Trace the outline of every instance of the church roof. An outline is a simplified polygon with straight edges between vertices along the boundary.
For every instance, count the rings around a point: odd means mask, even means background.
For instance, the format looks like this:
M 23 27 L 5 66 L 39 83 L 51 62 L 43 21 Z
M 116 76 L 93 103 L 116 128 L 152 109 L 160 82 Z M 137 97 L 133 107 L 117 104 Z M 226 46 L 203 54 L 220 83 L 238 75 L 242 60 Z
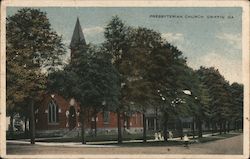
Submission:
M 82 44 L 82 45 L 86 45 L 86 43 L 82 30 L 78 17 L 76 23 L 74 30 L 70 45 L 70 48 L 76 47 L 77 45 Z

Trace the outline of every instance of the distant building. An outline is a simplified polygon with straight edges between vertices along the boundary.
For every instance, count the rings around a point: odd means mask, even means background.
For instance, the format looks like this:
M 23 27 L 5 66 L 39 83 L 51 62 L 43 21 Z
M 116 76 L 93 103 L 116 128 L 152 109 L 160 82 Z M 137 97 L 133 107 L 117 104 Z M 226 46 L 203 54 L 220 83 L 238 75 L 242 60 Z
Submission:
M 20 131 L 18 132 L 23 131 L 25 131 L 25 120 L 23 116 L 22 118 L 19 114 L 20 113 L 15 113 L 17 114 L 13 115 L 13 119 L 11 121 L 11 117 L 9 116 L 6 117 L 6 129 L 8 130 L 12 129 L 10 128 L 11 126 L 11 122 L 14 122 L 12 123 L 13 127 L 13 131 Z M 29 125 L 28 126 L 28 122 L 26 122 L 26 126 L 27 126 L 26 129 L 29 129 L 27 128 Z

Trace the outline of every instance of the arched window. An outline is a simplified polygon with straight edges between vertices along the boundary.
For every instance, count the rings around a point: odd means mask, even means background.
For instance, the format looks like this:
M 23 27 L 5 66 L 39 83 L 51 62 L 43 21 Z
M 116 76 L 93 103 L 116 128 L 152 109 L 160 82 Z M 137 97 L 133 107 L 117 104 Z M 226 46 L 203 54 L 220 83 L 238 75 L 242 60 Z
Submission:
M 103 111 L 103 118 L 104 124 L 109 124 L 110 118 L 110 112 L 108 111 Z
M 48 119 L 49 123 L 58 123 L 59 119 L 58 111 L 58 107 L 54 100 L 51 100 L 49 104 L 48 105 Z

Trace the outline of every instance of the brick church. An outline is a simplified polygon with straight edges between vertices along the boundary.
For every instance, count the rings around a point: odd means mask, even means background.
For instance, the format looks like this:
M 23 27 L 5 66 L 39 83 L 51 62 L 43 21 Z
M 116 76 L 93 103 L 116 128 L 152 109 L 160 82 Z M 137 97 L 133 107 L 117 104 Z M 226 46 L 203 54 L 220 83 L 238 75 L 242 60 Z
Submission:
M 53 134 L 63 135 L 71 131 L 76 130 L 80 130 L 81 123 L 79 119 L 79 115 L 80 109 L 79 105 L 74 98 L 66 99 L 58 94 L 44 94 L 40 107 L 35 111 L 36 121 L 36 129 L 38 134 L 55 133 Z M 94 114 L 92 110 L 88 110 L 86 114 L 86 118 L 85 124 L 87 133 L 92 133 L 96 131 L 99 132 L 109 133 L 113 133 L 117 132 L 117 115 L 115 112 L 107 111 L 102 110 Z M 123 131 L 126 131 L 130 133 L 141 133 L 143 126 L 142 113 L 123 113 L 121 116 L 121 124 L 123 127 Z M 76 46 L 83 45 L 85 47 L 86 43 L 78 17 L 77 19 L 70 45 L 71 55 L 72 59 Z

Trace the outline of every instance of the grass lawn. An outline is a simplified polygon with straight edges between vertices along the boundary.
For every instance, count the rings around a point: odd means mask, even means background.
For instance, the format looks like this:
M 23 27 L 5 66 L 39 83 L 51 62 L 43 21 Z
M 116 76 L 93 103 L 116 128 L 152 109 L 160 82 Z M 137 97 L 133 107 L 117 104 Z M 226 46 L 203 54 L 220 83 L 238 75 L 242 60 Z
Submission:
M 127 135 L 123 136 L 123 141 L 125 141 L 121 144 L 119 144 L 119 146 L 124 147 L 140 147 L 159 146 L 171 146 L 184 145 L 184 141 L 178 140 L 179 141 L 174 141 L 172 140 L 167 142 L 161 141 L 153 141 L 144 143 L 140 142 L 126 142 L 126 141 L 133 140 L 142 140 L 142 135 L 140 134 L 134 134 L 132 135 Z M 230 133 L 228 134 L 224 134 L 206 137 L 200 138 L 195 138 L 194 140 L 190 140 L 190 144 L 205 143 L 228 138 L 236 136 L 240 134 L 241 133 Z M 100 135 L 96 137 L 93 137 L 87 136 L 86 139 L 87 142 L 104 141 L 117 141 L 117 135 Z M 40 140 L 41 143 L 42 142 L 81 142 L 81 138 L 50 138 L 52 139 Z M 114 143 L 95 143 L 93 144 L 110 145 L 118 145 L 116 142 Z M 147 136 L 147 139 L 153 139 L 152 136 Z M 38 141 L 40 141 L 39 140 L 35 140 Z M 194 142 L 197 141 L 199 142 Z
M 160 146 L 173 146 L 182 145 L 185 143 L 181 141 L 170 141 L 166 142 L 162 141 L 154 141 L 152 142 L 145 142 L 147 143 L 139 142 L 127 142 L 120 144 L 113 143 L 101 144 L 104 145 L 118 145 L 122 147 L 145 147 Z
M 157 141 L 144 143 L 140 142 L 136 142 L 124 143 L 118 146 L 131 147 L 140 147 L 157 146 L 171 146 L 184 145 L 184 141 L 180 141 L 180 140 L 178 141 L 170 141 L 166 142 L 162 141 Z M 233 137 L 238 135 L 240 135 L 235 133 L 233 134 L 225 134 L 213 136 L 209 137 L 197 138 L 193 140 L 190 140 L 190 144 L 194 144 L 210 142 L 214 141 L 228 138 Z M 197 140 L 198 138 L 198 142 L 194 142 L 192 141 Z M 108 143 L 110 145 L 115 143 Z M 116 143 L 115 145 L 117 145 Z
M 229 133 L 228 135 L 228 133 L 226 134 L 217 135 L 206 137 L 200 138 L 198 139 L 200 143 L 203 143 L 217 140 L 224 139 L 232 137 L 239 135 L 238 133 L 234 133 L 234 134 Z
M 90 136 L 86 136 L 85 138 L 86 142 L 90 142 L 107 141 L 117 141 L 117 135 L 97 135 L 96 137 Z M 81 142 L 81 137 L 76 137 L 74 138 L 56 138 L 38 139 L 35 141 L 44 142 Z M 136 140 L 141 140 L 143 139 L 142 134 L 125 134 L 127 135 L 123 135 L 123 141 Z M 155 138 L 151 135 L 148 135 L 147 138 L 148 139 L 152 139 Z

